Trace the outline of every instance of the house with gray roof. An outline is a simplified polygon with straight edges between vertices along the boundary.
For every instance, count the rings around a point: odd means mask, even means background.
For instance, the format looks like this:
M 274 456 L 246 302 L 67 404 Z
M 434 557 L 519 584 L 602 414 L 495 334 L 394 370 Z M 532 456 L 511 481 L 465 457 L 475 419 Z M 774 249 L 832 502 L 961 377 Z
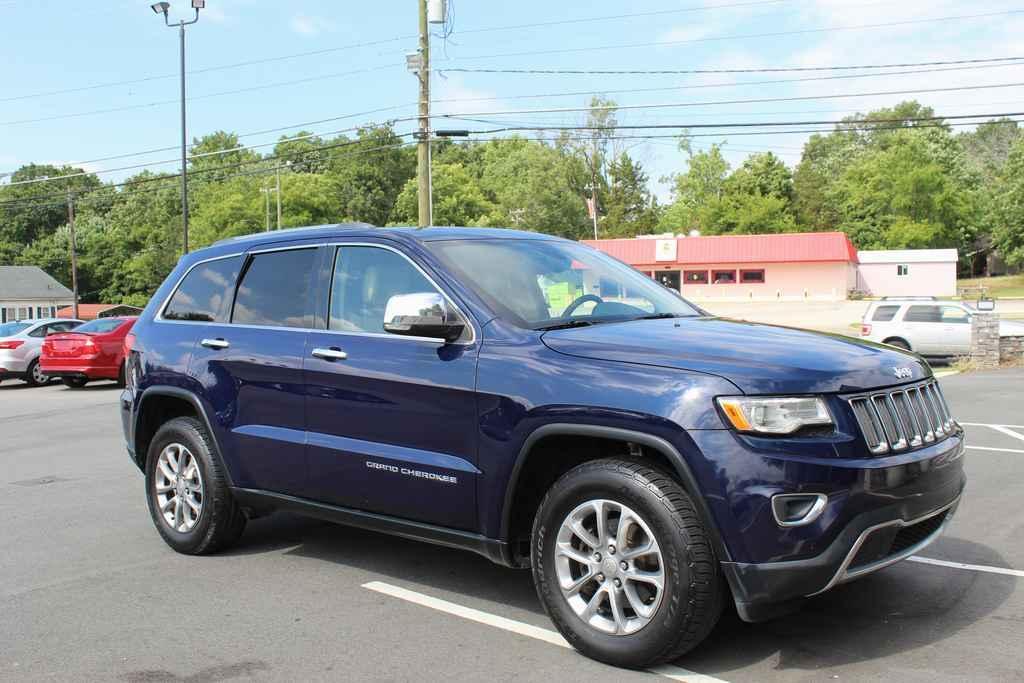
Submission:
M 58 309 L 73 304 L 73 292 L 36 266 L 0 266 L 0 323 L 18 320 L 25 320 L 55 317 Z

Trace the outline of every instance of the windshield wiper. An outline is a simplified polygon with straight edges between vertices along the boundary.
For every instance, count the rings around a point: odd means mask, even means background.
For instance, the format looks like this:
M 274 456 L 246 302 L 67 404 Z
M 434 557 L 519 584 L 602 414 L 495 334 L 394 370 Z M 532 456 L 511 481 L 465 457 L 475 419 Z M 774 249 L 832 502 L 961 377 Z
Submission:
M 549 331 L 563 329 L 567 329 L 594 325 L 595 323 L 591 321 L 582 319 L 577 319 L 535 328 L 538 331 Z
M 664 312 L 666 313 L 656 313 L 632 318 L 632 320 L 646 320 L 667 319 L 683 317 L 687 317 L 679 314 Z

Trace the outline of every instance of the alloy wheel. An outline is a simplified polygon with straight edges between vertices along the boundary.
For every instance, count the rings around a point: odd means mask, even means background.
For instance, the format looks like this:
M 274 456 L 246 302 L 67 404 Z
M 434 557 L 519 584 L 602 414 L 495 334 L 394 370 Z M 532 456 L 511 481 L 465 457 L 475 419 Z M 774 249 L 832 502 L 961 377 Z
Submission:
M 603 499 L 584 502 L 571 511 L 560 526 L 555 543 L 555 569 L 562 594 L 575 614 L 586 624 L 603 633 L 613 635 L 629 635 L 645 627 L 654 617 L 662 601 L 665 583 L 664 561 L 658 543 L 646 522 L 632 509 L 618 502 Z
M 158 459 L 154 480 L 154 496 L 162 519 L 172 530 L 182 533 L 190 532 L 197 524 L 202 514 L 205 497 L 202 476 L 198 461 L 188 448 L 179 443 L 171 443 L 162 450 Z
M 48 376 L 44 374 L 39 363 L 37 361 L 32 367 L 31 371 L 33 382 L 36 384 L 46 384 L 49 380 Z

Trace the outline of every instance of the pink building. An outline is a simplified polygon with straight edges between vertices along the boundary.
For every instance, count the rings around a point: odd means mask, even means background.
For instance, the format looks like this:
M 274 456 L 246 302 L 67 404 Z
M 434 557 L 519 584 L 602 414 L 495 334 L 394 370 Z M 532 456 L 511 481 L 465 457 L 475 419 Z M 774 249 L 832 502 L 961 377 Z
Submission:
M 956 294 L 956 285 L 958 254 L 957 249 L 918 249 L 910 250 L 858 251 L 859 263 L 857 289 L 871 296 L 913 296 L 917 295 L 952 296 Z
M 781 300 L 845 300 L 849 292 L 857 287 L 858 253 L 846 235 L 840 232 L 751 235 L 682 237 L 645 237 L 590 241 L 586 243 L 625 262 L 692 300 L 701 301 Z

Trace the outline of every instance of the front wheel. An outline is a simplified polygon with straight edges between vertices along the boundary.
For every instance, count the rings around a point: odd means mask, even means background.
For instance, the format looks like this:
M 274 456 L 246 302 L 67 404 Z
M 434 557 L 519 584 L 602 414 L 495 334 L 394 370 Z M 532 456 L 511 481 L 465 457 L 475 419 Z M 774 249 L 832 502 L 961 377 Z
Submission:
M 711 539 L 689 496 L 672 477 L 639 461 L 623 459 L 603 459 L 582 464 L 561 477 L 547 493 L 534 522 L 531 554 L 535 584 L 543 606 L 559 631 L 573 646 L 587 656 L 619 667 L 642 668 L 675 659 L 699 644 L 711 632 L 721 613 L 723 588 Z

